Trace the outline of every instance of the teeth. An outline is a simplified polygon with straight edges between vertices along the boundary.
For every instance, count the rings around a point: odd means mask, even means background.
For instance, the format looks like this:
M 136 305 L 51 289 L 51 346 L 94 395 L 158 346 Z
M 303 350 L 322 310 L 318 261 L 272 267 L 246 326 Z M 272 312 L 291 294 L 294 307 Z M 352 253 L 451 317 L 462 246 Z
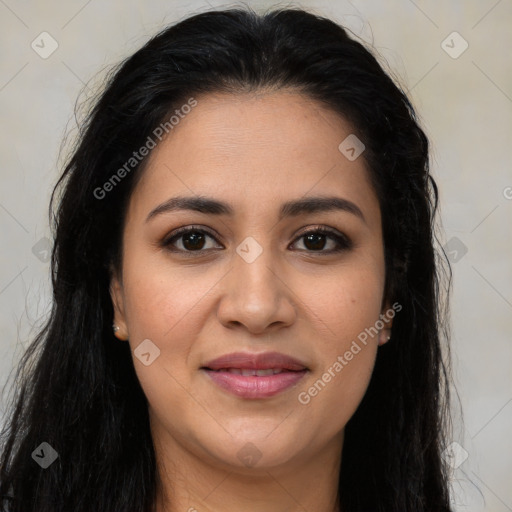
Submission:
M 230 368 L 226 369 L 222 369 L 217 371 L 226 371 L 230 373 L 245 376 L 266 376 L 281 373 L 286 370 L 280 369 L 265 369 L 261 370 L 247 369 L 243 369 Z
M 274 374 L 274 370 L 272 369 L 268 369 L 266 370 L 257 370 L 256 373 L 257 376 L 263 376 L 272 375 Z

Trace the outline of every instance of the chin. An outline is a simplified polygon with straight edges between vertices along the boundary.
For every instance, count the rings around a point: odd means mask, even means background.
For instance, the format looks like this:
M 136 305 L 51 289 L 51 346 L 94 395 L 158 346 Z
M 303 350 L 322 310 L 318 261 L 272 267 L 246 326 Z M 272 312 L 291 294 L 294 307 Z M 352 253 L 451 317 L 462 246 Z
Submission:
M 215 459 L 227 466 L 234 466 L 238 468 L 246 468 L 250 470 L 274 468 L 290 462 L 297 454 L 300 448 L 297 444 L 298 433 L 296 438 L 290 435 L 280 436 L 274 431 L 271 435 L 265 430 L 260 429 L 256 431 L 246 430 L 237 435 L 229 436 L 229 442 L 224 439 L 215 440 L 208 436 L 208 445 L 204 447 Z

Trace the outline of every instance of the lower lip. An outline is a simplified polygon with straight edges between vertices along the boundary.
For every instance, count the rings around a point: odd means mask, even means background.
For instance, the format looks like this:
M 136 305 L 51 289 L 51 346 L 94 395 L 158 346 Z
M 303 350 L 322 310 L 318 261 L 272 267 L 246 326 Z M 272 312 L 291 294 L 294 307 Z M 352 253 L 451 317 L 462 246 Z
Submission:
M 304 376 L 308 370 L 298 371 L 290 371 L 272 375 L 264 376 L 245 376 L 224 371 L 218 371 L 203 369 L 218 386 L 241 398 L 254 399 L 265 398 L 273 396 L 297 384 Z

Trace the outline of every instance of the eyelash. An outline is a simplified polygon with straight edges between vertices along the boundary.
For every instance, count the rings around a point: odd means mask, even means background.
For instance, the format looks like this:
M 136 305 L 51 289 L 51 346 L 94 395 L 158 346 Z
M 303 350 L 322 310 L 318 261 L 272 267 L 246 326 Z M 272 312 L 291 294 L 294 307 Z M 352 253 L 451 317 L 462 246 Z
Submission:
M 322 227 L 318 227 L 302 233 L 291 243 L 294 243 L 311 234 L 316 234 L 325 235 L 329 238 L 333 239 L 338 244 L 337 248 L 329 250 L 320 250 L 316 251 L 303 249 L 302 251 L 314 254 L 321 254 L 328 255 L 342 252 L 351 249 L 353 245 L 352 242 L 346 235 L 340 234 L 330 229 Z M 192 256 L 196 253 L 201 254 L 208 250 L 200 249 L 195 251 L 179 249 L 175 248 L 171 249 L 172 244 L 186 234 L 195 233 L 200 233 L 208 235 L 218 243 L 213 233 L 206 229 L 198 226 L 191 226 L 180 228 L 162 241 L 162 247 L 171 252 L 180 252 Z

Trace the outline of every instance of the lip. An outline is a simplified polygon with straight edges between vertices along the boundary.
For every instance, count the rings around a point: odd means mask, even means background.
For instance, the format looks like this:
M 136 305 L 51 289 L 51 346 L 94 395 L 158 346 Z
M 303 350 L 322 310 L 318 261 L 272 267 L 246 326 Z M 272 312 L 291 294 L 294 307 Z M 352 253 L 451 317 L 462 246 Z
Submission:
M 218 371 L 202 369 L 212 380 L 216 384 L 223 389 L 239 397 L 246 399 L 259 399 L 271 397 L 297 384 L 306 374 L 309 370 L 295 371 L 285 371 L 282 373 L 266 376 L 246 376 L 230 373 L 226 371 Z
M 271 397 L 295 385 L 306 375 L 309 370 L 303 363 L 292 357 L 276 352 L 270 352 L 255 354 L 239 352 L 225 355 L 211 361 L 201 368 L 212 380 L 219 387 L 239 397 L 247 399 L 258 399 Z M 255 375 L 242 375 L 238 373 L 230 373 L 230 369 L 236 371 L 249 370 L 253 371 L 271 369 L 281 371 L 275 374 L 259 376 Z
M 242 352 L 227 354 L 217 358 L 205 364 L 203 368 L 213 370 L 230 369 L 228 368 L 260 370 L 272 368 L 296 371 L 308 370 L 308 368 L 299 360 L 281 353 L 275 352 L 254 353 Z

